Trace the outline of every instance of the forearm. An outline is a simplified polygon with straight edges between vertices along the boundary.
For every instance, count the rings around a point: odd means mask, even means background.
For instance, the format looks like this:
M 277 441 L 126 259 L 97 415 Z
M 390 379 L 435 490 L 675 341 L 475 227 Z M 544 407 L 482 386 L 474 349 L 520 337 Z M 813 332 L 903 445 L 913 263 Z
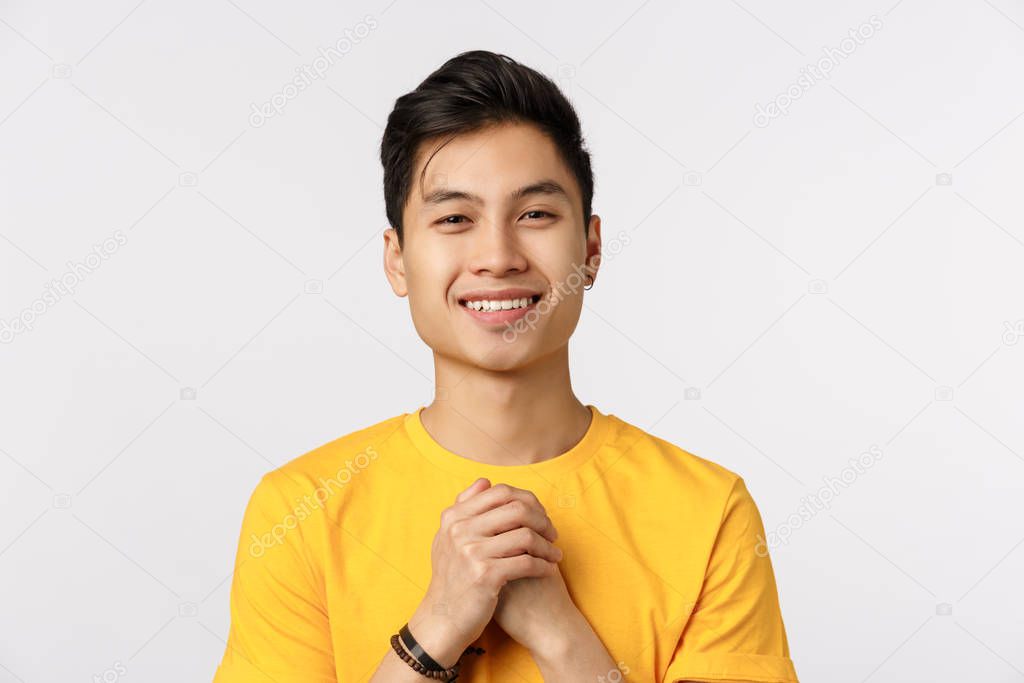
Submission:
M 573 618 L 570 627 L 564 630 L 557 636 L 549 639 L 543 651 L 538 650 L 531 653 L 546 682 L 569 683 L 602 683 L 625 680 L 607 649 L 582 613 L 578 613 L 578 617 Z

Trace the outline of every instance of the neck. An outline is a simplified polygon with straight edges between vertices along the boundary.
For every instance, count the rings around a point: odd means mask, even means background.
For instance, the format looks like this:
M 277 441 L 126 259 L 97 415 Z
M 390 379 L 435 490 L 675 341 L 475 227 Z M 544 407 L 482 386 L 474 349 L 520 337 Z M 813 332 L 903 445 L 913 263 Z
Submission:
M 493 371 L 473 366 L 435 354 L 435 385 L 437 389 L 434 399 L 421 413 L 423 425 L 433 438 L 446 449 L 463 457 L 489 464 L 520 465 L 536 463 L 560 455 L 580 441 L 590 425 L 591 415 L 589 409 L 572 392 L 568 362 L 568 347 L 564 346 L 554 353 L 539 359 L 527 367 L 509 371 Z

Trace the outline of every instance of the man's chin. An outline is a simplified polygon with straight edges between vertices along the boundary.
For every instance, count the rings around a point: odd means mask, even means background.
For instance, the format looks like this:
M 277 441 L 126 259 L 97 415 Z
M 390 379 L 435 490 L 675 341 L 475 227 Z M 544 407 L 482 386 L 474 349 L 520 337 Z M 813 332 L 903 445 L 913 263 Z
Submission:
M 497 372 L 515 370 L 530 364 L 536 354 L 532 350 L 531 345 L 526 344 L 524 339 L 514 343 L 509 343 L 502 341 L 488 345 L 484 344 L 472 349 L 467 349 L 464 358 L 466 363 L 482 370 Z

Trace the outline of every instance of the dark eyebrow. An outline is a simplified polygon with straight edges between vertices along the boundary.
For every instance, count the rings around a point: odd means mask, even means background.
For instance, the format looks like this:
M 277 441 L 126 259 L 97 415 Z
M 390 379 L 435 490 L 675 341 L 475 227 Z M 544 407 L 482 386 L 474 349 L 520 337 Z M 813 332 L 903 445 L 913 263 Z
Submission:
M 515 190 L 509 194 L 509 200 L 514 202 L 531 195 L 559 195 L 569 202 L 571 197 L 561 184 L 551 179 L 545 179 L 540 181 L 526 185 Z M 436 205 L 447 201 L 458 200 L 465 200 L 477 205 L 482 205 L 485 201 L 479 196 L 468 192 L 445 188 L 441 188 L 425 194 L 422 199 L 425 206 Z

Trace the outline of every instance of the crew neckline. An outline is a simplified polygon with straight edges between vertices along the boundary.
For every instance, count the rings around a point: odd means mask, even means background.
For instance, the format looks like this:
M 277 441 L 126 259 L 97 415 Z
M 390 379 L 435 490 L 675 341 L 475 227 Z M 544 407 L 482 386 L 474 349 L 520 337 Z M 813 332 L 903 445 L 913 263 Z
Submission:
M 421 406 L 405 416 L 404 423 L 405 431 L 416 448 L 431 462 L 442 469 L 459 475 L 482 477 L 500 481 L 506 478 L 530 474 L 551 480 L 559 478 L 575 470 L 590 458 L 605 441 L 611 418 L 591 404 L 586 404 L 592 417 L 587 429 L 581 439 L 567 451 L 541 462 L 525 464 L 501 465 L 476 461 L 450 451 L 437 442 L 424 426 L 421 419 L 421 413 L 427 406 Z

